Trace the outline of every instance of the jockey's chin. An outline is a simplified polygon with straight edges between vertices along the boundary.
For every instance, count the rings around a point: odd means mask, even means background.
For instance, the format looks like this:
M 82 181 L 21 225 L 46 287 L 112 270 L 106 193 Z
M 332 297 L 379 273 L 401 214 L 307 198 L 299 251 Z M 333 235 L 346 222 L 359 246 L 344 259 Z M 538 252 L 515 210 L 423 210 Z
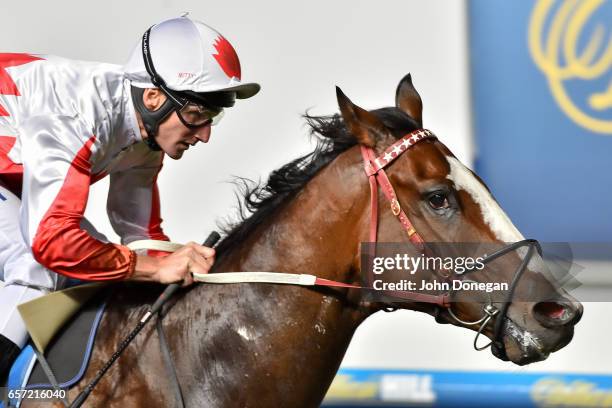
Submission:
M 185 151 L 199 142 L 207 143 L 210 137 L 212 125 L 208 124 L 198 128 L 189 128 L 184 125 L 179 118 L 177 113 L 173 112 L 165 121 L 160 124 L 157 135 L 155 139 L 163 151 L 172 159 L 177 160 L 181 158 Z

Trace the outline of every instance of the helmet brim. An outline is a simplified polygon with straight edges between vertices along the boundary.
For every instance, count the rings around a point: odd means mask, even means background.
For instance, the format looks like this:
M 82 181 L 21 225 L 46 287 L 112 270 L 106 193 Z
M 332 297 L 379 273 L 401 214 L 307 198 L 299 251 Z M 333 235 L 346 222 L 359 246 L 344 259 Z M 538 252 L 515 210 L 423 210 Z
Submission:
M 233 86 L 231 86 L 224 88 L 216 89 L 215 92 L 236 92 L 236 99 L 246 99 L 251 97 L 255 95 L 259 92 L 261 88 L 259 84 L 255 83 L 247 83 Z

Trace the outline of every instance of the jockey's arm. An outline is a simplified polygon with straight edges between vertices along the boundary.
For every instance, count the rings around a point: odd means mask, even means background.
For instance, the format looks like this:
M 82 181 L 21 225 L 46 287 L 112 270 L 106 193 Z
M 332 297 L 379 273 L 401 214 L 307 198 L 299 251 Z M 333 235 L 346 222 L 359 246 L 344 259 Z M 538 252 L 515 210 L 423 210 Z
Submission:
M 136 240 L 151 239 L 169 241 L 168 237 L 163 233 L 158 190 L 157 185 L 157 176 L 161 168 L 163 156 L 161 152 L 148 151 L 139 166 L 124 171 L 111 174 L 107 210 L 112 225 L 115 231 L 120 237 L 124 245 Z M 161 254 L 156 251 L 148 251 L 149 256 L 138 255 L 134 273 L 130 278 L 134 280 L 155 281 L 166 283 L 178 282 L 182 280 L 184 285 L 192 283 L 190 272 L 207 273 L 214 261 L 214 250 L 190 242 L 184 249 L 169 256 L 167 252 Z M 159 257 L 164 254 L 164 258 Z
M 97 148 L 95 136 L 90 128 L 75 116 L 31 117 L 20 131 L 36 133 L 21 146 L 21 153 L 24 170 L 21 222 L 24 237 L 31 247 L 37 261 L 52 271 L 73 278 L 90 281 L 147 280 L 166 283 L 170 281 L 183 281 L 190 284 L 190 272 L 207 272 L 214 258 L 204 259 L 211 250 L 192 244 L 163 259 L 137 255 L 125 246 L 96 240 L 80 227 L 88 197 L 91 175 L 91 158 L 95 156 Z
M 24 166 L 21 223 L 25 241 L 29 244 L 36 260 L 45 267 L 57 273 L 77 279 L 88 280 L 122 280 L 133 274 L 136 263 L 136 255 L 125 246 L 102 242 L 95 239 L 80 227 L 88 197 L 91 174 L 91 160 L 97 152 L 96 138 L 90 126 L 76 116 L 56 115 L 42 115 L 29 118 L 19 131 L 29 134 L 27 138 L 22 138 L 21 157 Z
M 169 241 L 168 237 L 163 233 L 158 189 L 157 184 L 157 177 L 162 165 L 163 152 L 154 152 L 145 147 L 145 154 L 137 153 L 139 163 L 122 171 L 110 173 L 110 182 L 107 203 L 107 213 L 113 229 L 121 237 L 121 243 L 125 245 L 138 240 L 154 240 Z

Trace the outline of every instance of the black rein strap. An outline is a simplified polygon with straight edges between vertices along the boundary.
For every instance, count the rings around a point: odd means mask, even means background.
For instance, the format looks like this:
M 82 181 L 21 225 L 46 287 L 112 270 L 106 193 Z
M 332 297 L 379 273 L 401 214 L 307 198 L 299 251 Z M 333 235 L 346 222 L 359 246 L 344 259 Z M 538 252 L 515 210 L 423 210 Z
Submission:
M 162 354 L 169 376 L 172 387 L 174 391 L 178 407 L 183 408 L 185 407 L 184 398 L 178 377 L 176 368 L 174 364 L 163 328 L 163 315 L 161 309 L 158 313 L 158 317 L 156 323 L 156 327 Z

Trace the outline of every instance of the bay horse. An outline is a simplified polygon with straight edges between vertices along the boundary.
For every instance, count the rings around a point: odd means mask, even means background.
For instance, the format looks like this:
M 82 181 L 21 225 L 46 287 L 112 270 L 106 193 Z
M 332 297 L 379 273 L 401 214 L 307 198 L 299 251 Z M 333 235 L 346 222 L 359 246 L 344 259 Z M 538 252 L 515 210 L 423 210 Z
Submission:
M 357 289 L 335 288 L 316 289 L 285 285 L 240 283 L 225 285 L 196 285 L 184 291 L 172 301 L 163 323 L 187 407 L 316 407 L 321 403 L 357 327 L 367 317 L 390 306 Z M 359 283 L 361 272 L 360 243 L 370 240 L 370 190 L 360 149 L 367 145 L 378 155 L 405 135 L 422 127 L 422 103 L 409 74 L 397 85 L 395 106 L 368 111 L 352 103 L 338 88 L 337 95 L 341 114 L 324 117 L 305 116 L 318 140 L 315 150 L 273 172 L 264 186 L 247 191 L 245 205 L 253 213 L 236 223 L 217 247 L 217 260 L 211 273 L 234 271 L 271 271 L 314 274 L 320 277 L 348 283 Z M 385 170 L 397 194 L 397 199 L 424 241 L 508 243 L 524 239 L 488 191 L 487 187 L 435 137 L 416 143 Z M 555 289 L 556 297 L 539 302 L 511 301 L 505 313 L 492 318 L 500 322 L 502 354 L 498 349 L 496 355 L 520 365 L 538 361 L 569 343 L 583 307 L 561 289 Z M 87 407 L 169 407 L 177 405 L 160 351 L 159 339 L 152 324 L 137 337 L 85 402 Z M 125 283 L 114 290 L 99 329 L 90 365 L 84 379 L 68 393 L 71 401 L 115 351 L 117 345 L 159 293 L 159 288 Z M 480 320 L 483 310 L 469 303 L 456 305 L 453 319 L 446 308 L 427 302 L 404 301 L 393 306 L 426 312 L 442 323 L 450 323 L 477 331 L 478 327 L 461 323 Z M 380 191 L 374 200 L 380 203 L 377 239 L 381 242 L 411 242 Z M 547 289 L 550 283 L 530 264 L 516 285 L 515 293 L 523 295 Z M 521 256 L 518 250 L 487 270 L 487 278 L 511 279 Z M 494 340 L 494 327 L 485 324 L 483 334 Z

